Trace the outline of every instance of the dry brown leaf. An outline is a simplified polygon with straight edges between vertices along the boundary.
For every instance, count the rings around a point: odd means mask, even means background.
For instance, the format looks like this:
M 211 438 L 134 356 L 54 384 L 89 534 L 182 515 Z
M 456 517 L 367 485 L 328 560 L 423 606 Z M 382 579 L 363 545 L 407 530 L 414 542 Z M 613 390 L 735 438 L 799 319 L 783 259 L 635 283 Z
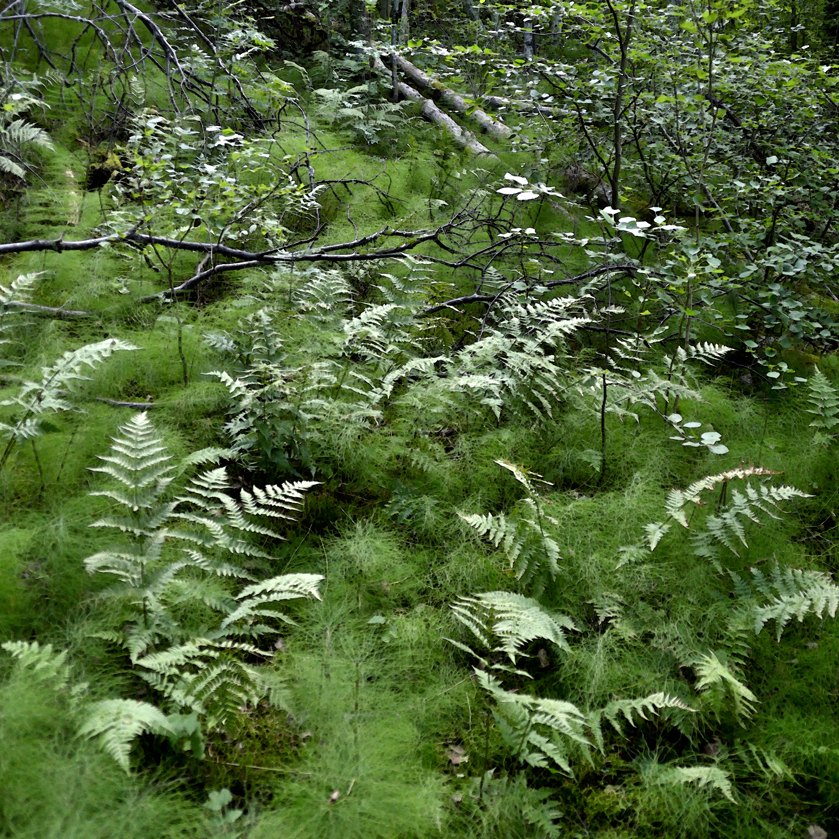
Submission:
M 468 762 L 468 755 L 465 754 L 462 746 L 451 746 L 448 751 L 448 759 L 453 766 L 458 766 L 462 763 Z

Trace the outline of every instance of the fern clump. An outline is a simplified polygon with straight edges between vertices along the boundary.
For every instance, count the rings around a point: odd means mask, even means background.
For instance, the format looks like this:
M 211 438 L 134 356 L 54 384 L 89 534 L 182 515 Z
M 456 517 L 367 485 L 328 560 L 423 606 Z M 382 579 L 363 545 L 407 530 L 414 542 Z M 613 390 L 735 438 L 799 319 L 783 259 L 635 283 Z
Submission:
M 273 673 L 251 663 L 254 658 L 270 659 L 274 653 L 257 645 L 276 632 L 277 622 L 293 622 L 278 602 L 319 596 L 320 574 L 289 574 L 258 581 L 243 563 L 271 556 L 251 539 L 278 540 L 281 536 L 261 520 L 294 518 L 301 509 L 303 494 L 315 482 L 300 482 L 241 491 L 234 497 L 225 468 L 212 469 L 191 479 L 180 496 L 169 498 L 167 490 L 179 473 L 193 464 L 220 458 L 222 450 L 199 451 L 176 466 L 145 414 L 139 414 L 120 429 L 109 454 L 100 458 L 106 464 L 93 470 L 110 476 L 118 486 L 92 493 L 110 499 L 120 512 L 93 522 L 93 526 L 117 531 L 126 537 L 120 548 L 103 551 L 85 559 L 87 572 L 114 577 L 118 583 L 101 594 L 118 602 L 120 629 L 105 629 L 96 634 L 125 648 L 140 675 L 176 707 L 204 715 L 214 724 L 221 724 L 242 705 L 253 704 L 266 693 L 273 702 L 282 702 L 282 692 Z M 173 542 L 183 546 L 173 551 Z
M 603 708 L 587 713 L 568 701 L 530 696 L 503 689 L 498 679 L 485 671 L 476 669 L 475 676 L 478 683 L 496 701 L 497 706 L 493 713 L 502 738 L 514 757 L 529 766 L 556 769 L 568 775 L 574 775 L 570 761 L 573 750 L 587 757 L 592 748 L 602 752 L 606 749 L 601 723 L 607 720 L 618 735 L 625 736 L 621 725 L 622 721 L 635 725 L 664 709 L 677 709 L 683 712 L 691 712 L 691 708 L 678 698 L 664 693 L 628 700 L 615 700 Z

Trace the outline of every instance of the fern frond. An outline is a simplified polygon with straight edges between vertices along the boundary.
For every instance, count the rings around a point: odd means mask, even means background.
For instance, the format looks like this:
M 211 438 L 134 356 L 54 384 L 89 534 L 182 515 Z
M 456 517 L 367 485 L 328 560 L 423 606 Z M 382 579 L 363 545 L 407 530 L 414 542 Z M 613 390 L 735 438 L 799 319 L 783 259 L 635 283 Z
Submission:
M 614 700 L 610 702 L 602 709 L 595 712 L 594 719 L 605 718 L 619 734 L 623 734 L 620 722 L 621 715 L 631 726 L 637 725 L 636 716 L 642 720 L 648 720 L 650 715 L 654 715 L 664 709 L 673 708 L 692 713 L 696 713 L 693 709 L 677 697 L 661 692 L 638 698 L 623 700 Z
M 111 454 L 98 457 L 106 466 L 92 467 L 91 471 L 105 474 L 122 484 L 124 489 L 96 491 L 90 495 L 108 497 L 125 507 L 129 514 L 129 521 L 149 518 L 143 527 L 127 525 L 125 520 L 113 519 L 100 520 L 93 526 L 104 527 L 114 527 L 141 535 L 156 530 L 171 515 L 174 505 L 161 504 L 160 498 L 175 476 L 176 469 L 171 463 L 172 458 L 162 440 L 156 433 L 147 414 L 143 412 L 135 416 L 119 429 L 120 436 L 112 439 Z M 140 516 L 142 510 L 146 515 Z
M 769 477 L 780 473 L 761 467 L 751 465 L 738 467 L 730 470 L 703 478 L 693 483 L 685 490 L 674 489 L 668 494 L 665 507 L 668 516 L 674 519 L 684 527 L 688 529 L 687 514 L 684 508 L 689 504 L 702 505 L 702 493 L 713 490 L 718 486 L 734 480 L 743 480 L 753 477 Z
M 694 666 L 697 676 L 696 689 L 702 692 L 712 690 L 718 693 L 724 693 L 730 696 L 734 705 L 735 714 L 748 719 L 754 712 L 754 707 L 758 700 L 754 693 L 742 682 L 738 678 L 729 666 L 721 661 L 714 651 L 700 657 Z
M 318 574 L 289 574 L 279 576 L 248 586 L 235 597 L 241 601 L 237 608 L 227 616 L 221 624 L 222 628 L 255 615 L 265 615 L 258 608 L 267 603 L 304 598 L 313 598 L 320 600 L 319 586 L 324 577 Z M 273 610 L 270 615 L 291 622 L 289 618 Z
M 10 158 L 8 152 L 0 152 L 0 173 L 9 174 L 22 180 L 25 179 L 26 173 L 26 169 L 22 166 Z
M 569 650 L 565 635 L 566 630 L 576 631 L 577 627 L 569 617 L 562 615 L 552 615 L 545 611 L 537 601 L 511 592 L 498 591 L 479 594 L 471 597 L 462 597 L 452 607 L 455 617 L 472 632 L 485 646 L 508 655 L 513 664 L 525 645 L 537 639 L 552 642 L 561 649 Z M 501 642 L 495 645 L 489 640 L 493 635 Z
M 171 733 L 172 729 L 165 715 L 156 707 L 148 703 L 123 699 L 98 701 L 90 706 L 87 718 L 79 729 L 79 735 L 91 738 L 98 738 L 103 749 L 120 764 L 126 772 L 130 772 L 129 759 L 131 745 L 135 738 L 145 731 L 157 733 Z
M 708 787 L 720 793 L 727 799 L 733 803 L 737 803 L 734 794 L 734 790 L 729 773 L 715 766 L 699 766 L 695 767 L 670 767 L 659 773 L 656 780 L 661 784 L 676 785 L 688 783 L 695 784 L 700 787 Z
M 808 614 L 813 614 L 821 620 L 825 614 L 835 618 L 839 604 L 839 588 L 826 573 L 813 570 L 801 570 L 788 567 L 781 568 L 777 562 L 768 575 L 756 568 L 751 568 L 752 580 L 748 581 L 733 573 L 731 575 L 735 582 L 735 590 L 745 611 L 752 616 L 755 634 L 759 633 L 769 621 L 776 620 L 776 636 L 779 641 L 789 622 L 795 617 L 801 623 Z
M 573 775 L 561 739 L 566 738 L 584 748 L 592 745 L 584 733 L 586 718 L 574 704 L 557 700 L 530 697 L 506 691 L 494 677 L 484 671 L 476 670 L 475 675 L 479 685 L 489 692 L 498 703 L 498 708 L 494 715 L 502 737 L 514 756 L 522 762 L 535 767 L 554 765 L 566 774 Z M 540 731 L 537 726 L 547 729 L 547 736 Z
M 0 284 L 0 336 L 11 329 L 23 325 L 20 320 L 15 317 L 25 310 L 25 304 L 29 302 L 36 281 L 42 276 L 43 272 L 38 272 L 19 276 L 7 286 Z M 8 339 L 0 338 L 0 346 L 9 343 Z
M 37 642 L 11 641 L 3 643 L 0 647 L 10 654 L 18 662 L 20 667 L 27 670 L 33 679 L 45 682 L 51 685 L 58 691 L 64 690 L 70 682 L 70 669 L 66 662 L 67 651 L 55 652 L 51 644 L 42 646 Z
M 14 424 L 0 423 L 0 436 L 8 436 L 9 442 L 0 459 L 0 469 L 4 465 L 10 454 L 14 443 L 19 444 L 40 435 L 42 428 L 42 417 L 46 414 L 77 409 L 69 399 L 67 391 L 76 381 L 86 379 L 82 372 L 86 367 L 93 369 L 116 352 L 138 349 L 134 345 L 117 339 L 109 339 L 97 343 L 87 345 L 73 351 L 68 351 L 53 365 L 42 368 L 41 382 L 23 381 L 17 396 L 0 401 L 0 406 L 14 406 L 20 411 Z
M 708 364 L 716 363 L 724 359 L 725 355 L 733 351 L 733 347 L 701 341 L 690 345 L 687 350 L 682 347 L 678 347 L 676 351 L 676 362 L 683 365 L 686 361 L 697 361 Z M 665 365 L 670 367 L 670 358 L 666 358 Z
M 312 314 L 322 319 L 330 321 L 343 316 L 353 298 L 353 290 L 346 278 L 341 272 L 330 270 L 316 270 L 313 274 L 312 278 L 297 290 L 294 296 L 295 302 L 301 311 Z
M 252 494 L 244 489 L 241 494 L 242 504 L 246 512 L 252 515 L 286 519 L 295 519 L 302 509 L 304 500 L 304 493 L 313 487 L 319 485 L 319 481 L 298 481 L 287 482 L 279 486 L 275 485 L 267 485 L 262 489 L 255 487 Z
M 808 401 L 814 407 L 806 409 L 808 413 L 816 416 L 809 426 L 820 430 L 829 431 L 839 424 L 839 393 L 833 386 L 828 378 L 816 366 L 814 374 L 810 378 L 808 383 L 809 397 Z
M 182 707 L 209 716 L 214 724 L 221 725 L 242 707 L 258 702 L 265 688 L 259 678 L 257 669 L 241 660 L 241 654 L 269 656 L 252 645 L 227 640 L 217 641 L 206 638 L 194 638 L 188 642 L 139 658 L 135 663 L 141 670 L 139 674 L 157 690 Z
M 5 125 L 0 126 L 0 146 L 12 146 L 19 147 L 23 145 L 30 144 L 49 149 L 53 148 L 52 142 L 46 131 L 24 119 L 18 118 Z
M 159 529 L 142 542 L 136 542 L 124 551 L 103 551 L 86 558 L 83 563 L 88 574 L 105 573 L 114 576 L 124 585 L 139 590 L 146 587 L 145 581 L 147 570 L 160 560 L 167 532 Z M 101 526 L 99 521 L 90 526 Z M 129 532 L 137 532 L 137 528 Z M 139 535 L 145 535 L 142 531 Z
M 496 515 L 490 514 L 457 514 L 481 536 L 488 539 L 496 548 L 502 548 L 507 558 L 509 567 L 524 584 L 533 584 L 535 593 L 539 593 L 544 587 L 549 579 L 555 578 L 559 571 L 560 548 L 555 540 L 549 536 L 538 522 L 528 518 L 509 520 L 501 513 Z

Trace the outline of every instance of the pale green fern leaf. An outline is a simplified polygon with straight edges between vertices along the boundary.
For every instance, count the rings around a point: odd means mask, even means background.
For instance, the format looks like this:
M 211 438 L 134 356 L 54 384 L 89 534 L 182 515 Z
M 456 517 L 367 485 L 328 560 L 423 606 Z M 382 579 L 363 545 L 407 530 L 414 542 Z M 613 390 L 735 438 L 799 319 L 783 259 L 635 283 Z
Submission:
M 559 570 L 560 551 L 558 545 L 539 522 L 528 518 L 507 519 L 502 512 L 496 515 L 464 514 L 459 512 L 459 516 L 481 536 L 488 539 L 495 547 L 503 549 L 510 568 L 523 583 L 533 585 L 537 594 L 543 589 L 549 579 L 555 578 Z
M 594 742 L 602 752 L 605 746 L 602 728 L 605 719 L 619 735 L 623 736 L 622 720 L 635 727 L 640 719 L 646 721 L 664 709 L 675 709 L 686 712 L 695 713 L 693 709 L 677 697 L 660 692 L 645 697 L 623 700 L 614 700 L 610 702 L 603 708 L 590 712 L 587 718 L 587 723 L 591 730 Z
M 807 408 L 807 412 L 816 417 L 808 426 L 825 431 L 829 431 L 839 424 L 839 393 L 833 386 L 828 378 L 816 366 L 814 374 L 810 378 L 808 383 L 809 401 L 813 408 Z
M 131 745 L 135 738 L 145 731 L 157 733 L 171 733 L 171 727 L 165 715 L 154 705 L 134 700 L 114 699 L 97 702 L 90 706 L 87 718 L 78 731 L 80 735 L 90 738 L 98 738 L 103 749 L 120 764 L 127 773 L 130 769 L 129 760 Z
M 0 401 L 0 406 L 15 407 L 19 413 L 13 422 L 0 424 L 0 435 L 10 438 L 0 458 L 0 470 L 4 466 L 14 446 L 40 435 L 43 429 L 43 417 L 48 414 L 79 409 L 68 398 L 75 382 L 87 379 L 83 372 L 86 368 L 94 369 L 117 351 L 128 351 L 138 349 L 133 344 L 117 339 L 109 339 L 96 343 L 86 345 L 74 351 L 68 351 L 53 365 L 42 368 L 42 377 L 40 381 L 23 381 L 17 396 Z
M 324 577 L 318 574 L 303 574 L 299 573 L 279 576 L 248 586 L 235 598 L 240 601 L 239 606 L 222 621 L 221 626 L 223 628 L 256 615 L 263 616 L 267 613 L 259 608 L 267 603 L 306 598 L 314 598 L 320 600 L 319 586 Z M 292 622 L 288 617 L 272 609 L 270 616 L 279 618 L 287 622 Z
M 66 661 L 67 651 L 55 652 L 51 644 L 42 646 L 37 642 L 9 641 L 0 645 L 3 649 L 16 659 L 20 666 L 28 671 L 32 678 L 50 684 L 58 691 L 64 690 L 70 682 L 70 671 Z
M 452 606 L 455 617 L 464 625 L 486 646 L 495 651 L 505 653 L 515 665 L 517 655 L 521 655 L 523 647 L 534 640 L 545 640 L 553 643 L 562 649 L 569 649 L 565 636 L 567 629 L 575 632 L 577 628 L 571 619 L 563 615 L 553 615 L 545 611 L 537 601 L 511 592 L 497 591 L 459 598 L 459 602 Z M 494 643 L 488 640 L 494 636 L 498 642 Z
M 731 668 L 720 660 L 714 651 L 700 657 L 694 664 L 694 668 L 698 677 L 695 686 L 698 691 L 703 692 L 712 691 L 718 694 L 724 693 L 732 698 L 736 716 L 748 719 L 754 712 L 754 707 L 758 700 L 754 693 L 741 681 L 737 677 Z
M 718 792 L 731 802 L 736 803 L 733 787 L 729 773 L 715 766 L 699 766 L 695 767 L 669 767 L 657 775 L 657 782 L 669 785 L 676 785 L 688 783 L 695 784 L 700 787 L 708 787 Z
M 735 590 L 745 611 L 752 616 L 755 633 L 759 633 L 769 621 L 776 620 L 776 638 L 780 639 L 788 623 L 795 617 L 801 623 L 808 614 L 813 614 L 821 620 L 825 614 L 835 618 L 839 604 L 839 588 L 826 573 L 813 570 L 801 570 L 787 567 L 782 568 L 776 563 L 768 575 L 756 568 L 751 568 L 752 580 L 748 581 L 733 573 L 732 577 L 735 581 Z

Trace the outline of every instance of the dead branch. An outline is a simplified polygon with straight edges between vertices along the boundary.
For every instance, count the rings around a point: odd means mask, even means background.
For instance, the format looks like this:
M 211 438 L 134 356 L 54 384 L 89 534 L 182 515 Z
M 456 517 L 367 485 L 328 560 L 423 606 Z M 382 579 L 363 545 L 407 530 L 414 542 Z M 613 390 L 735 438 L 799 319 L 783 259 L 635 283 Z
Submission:
M 634 275 L 637 266 L 627 264 L 602 266 L 595 268 L 572 277 L 540 284 L 543 288 L 550 289 L 562 286 L 577 285 L 598 276 L 615 271 L 624 274 Z M 498 300 L 498 293 L 492 294 L 482 294 L 477 292 L 472 294 L 454 298 L 427 308 L 420 312 L 420 316 L 427 316 L 446 309 L 453 309 L 474 303 L 485 303 L 490 304 Z

